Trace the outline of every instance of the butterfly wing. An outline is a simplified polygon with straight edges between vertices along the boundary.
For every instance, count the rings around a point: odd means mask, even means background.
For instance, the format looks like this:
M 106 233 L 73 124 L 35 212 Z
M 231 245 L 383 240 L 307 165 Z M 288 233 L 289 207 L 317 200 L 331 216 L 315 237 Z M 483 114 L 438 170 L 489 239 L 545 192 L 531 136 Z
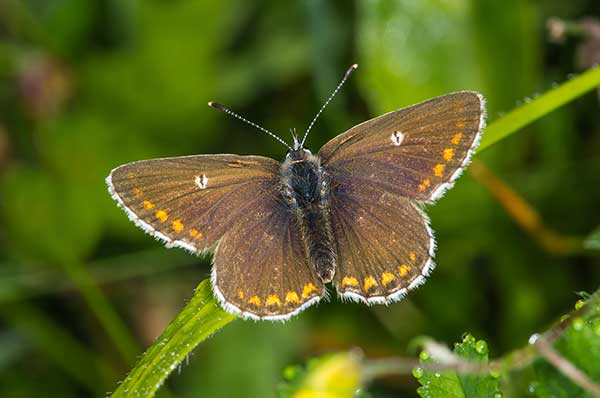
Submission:
M 107 178 L 110 193 L 117 202 L 126 212 L 131 220 L 145 231 L 163 242 L 169 247 L 182 247 L 194 253 L 200 253 L 211 247 L 236 221 L 238 216 L 252 208 L 253 202 L 272 192 L 276 187 L 279 164 L 274 160 L 258 156 L 214 155 L 199 155 L 148 160 L 126 164 L 114 169 Z
M 135 224 L 170 247 L 181 247 L 197 254 L 216 247 L 212 277 L 215 294 L 226 310 L 248 317 L 272 319 L 285 319 L 316 302 L 324 294 L 324 287 L 306 262 L 306 256 L 289 213 L 281 200 L 278 162 L 265 157 L 228 155 L 200 155 L 139 161 L 115 168 L 107 178 L 110 193 Z M 295 269 L 293 275 L 288 275 L 290 269 Z
M 431 202 L 440 197 L 453 183 L 467 164 L 479 141 L 485 115 L 483 96 L 472 92 L 460 92 L 440 97 L 369 120 L 332 139 L 319 151 L 323 167 L 330 176 L 332 191 L 331 222 L 336 244 L 338 265 L 334 283 L 341 297 L 368 303 L 388 303 L 401 299 L 410 290 L 422 284 L 434 267 L 435 241 L 426 216 L 415 201 Z
M 219 243 L 216 250 L 212 277 L 216 295 L 227 310 L 251 319 L 285 320 L 311 305 L 319 301 L 325 292 L 324 286 L 307 260 L 307 256 L 292 215 L 276 197 L 268 196 L 258 201 L 252 211 L 259 217 L 249 213 L 243 214 L 231 230 L 227 232 Z
M 331 226 L 336 245 L 337 267 L 334 282 L 339 295 L 343 298 L 364 302 L 368 304 L 393 302 L 404 297 L 408 291 L 422 284 L 434 267 L 433 257 L 435 249 L 435 241 L 426 216 L 411 200 L 383 190 L 376 186 L 341 178 L 333 178 L 332 187 Z
M 351 175 L 354 180 L 376 185 L 383 190 L 420 201 L 433 202 L 443 195 L 445 191 L 451 187 L 469 161 L 473 152 L 478 145 L 485 118 L 485 106 L 483 96 L 474 92 L 458 92 L 436 98 L 374 118 L 356 126 L 331 140 L 321 148 L 319 154 L 329 173 L 334 174 Z

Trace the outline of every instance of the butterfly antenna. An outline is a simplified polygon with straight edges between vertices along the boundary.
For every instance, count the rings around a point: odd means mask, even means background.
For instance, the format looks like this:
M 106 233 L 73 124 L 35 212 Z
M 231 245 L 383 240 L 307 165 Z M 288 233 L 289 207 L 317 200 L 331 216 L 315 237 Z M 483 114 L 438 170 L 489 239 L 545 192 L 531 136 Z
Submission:
M 304 135 L 300 144 L 300 147 L 303 147 L 308 134 L 312 128 L 316 121 L 324 110 L 328 105 L 344 84 L 352 73 L 358 68 L 358 64 L 354 64 L 349 67 L 344 76 L 340 82 L 332 93 L 315 116 L 309 125 Z
M 297 134 L 296 128 L 291 128 L 290 131 L 292 136 L 293 142 L 293 146 L 296 150 L 297 149 L 301 148 L 301 146 L 298 135 Z
M 207 103 L 209 106 L 222 111 L 250 125 L 266 133 L 271 136 L 284 145 L 289 149 L 292 150 L 292 147 L 288 144 L 282 139 L 278 136 L 270 131 L 262 127 L 257 124 L 252 122 L 230 110 L 224 106 L 215 102 L 211 101 Z

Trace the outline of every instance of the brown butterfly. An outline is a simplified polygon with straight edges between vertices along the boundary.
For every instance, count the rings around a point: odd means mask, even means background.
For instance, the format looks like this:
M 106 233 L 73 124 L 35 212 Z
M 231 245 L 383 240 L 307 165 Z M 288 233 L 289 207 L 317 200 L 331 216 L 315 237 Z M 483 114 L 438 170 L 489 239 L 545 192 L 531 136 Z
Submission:
M 410 291 L 423 283 L 434 267 L 435 239 L 421 204 L 433 203 L 449 189 L 468 163 L 479 142 L 485 119 L 484 98 L 476 92 L 463 91 L 439 97 L 368 120 L 333 138 L 315 155 L 303 146 L 306 137 L 317 118 L 357 65 L 353 65 L 309 126 L 301 141 L 295 134 L 292 147 L 274 134 L 215 103 L 211 105 L 247 122 L 273 136 L 290 148 L 283 163 L 262 156 L 200 155 L 139 161 L 116 167 L 106 179 L 110 193 L 135 224 L 170 247 L 181 247 L 197 254 L 213 249 L 212 283 L 215 295 L 225 310 L 251 319 L 286 320 L 326 296 L 326 284 L 332 282 L 340 297 L 369 304 L 387 304 L 401 299 Z

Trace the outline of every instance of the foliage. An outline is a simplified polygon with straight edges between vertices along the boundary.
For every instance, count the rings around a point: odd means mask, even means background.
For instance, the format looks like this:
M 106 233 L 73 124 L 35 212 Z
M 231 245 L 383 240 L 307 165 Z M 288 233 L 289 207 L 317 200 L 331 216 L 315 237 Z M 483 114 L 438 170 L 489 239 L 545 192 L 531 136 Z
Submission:
M 481 375 L 461 374 L 454 371 L 435 371 L 427 370 L 427 366 L 435 362 L 435 358 L 430 357 L 427 351 L 422 351 L 420 355 L 420 360 L 422 367 L 418 367 L 413 370 L 413 374 L 422 386 L 418 388 L 418 392 L 421 397 L 426 398 L 458 397 L 471 398 L 489 397 L 500 398 L 502 395 L 498 388 L 498 382 L 499 374 L 494 373 Z M 467 333 L 463 336 L 462 342 L 456 344 L 454 348 L 454 353 L 460 358 L 467 361 L 476 362 L 481 362 L 486 365 L 488 361 L 488 350 L 487 343 L 483 340 L 477 340 L 471 335 Z
M 585 304 L 580 300 L 581 306 L 587 306 L 585 315 L 575 317 L 555 345 L 556 349 L 562 356 L 585 374 L 593 381 L 600 382 L 600 300 L 597 294 Z M 591 393 L 575 383 L 565 375 L 547 362 L 539 359 L 534 365 L 536 379 L 532 384 L 531 388 L 539 398 L 562 397 L 594 397 Z
M 167 377 L 191 352 L 196 346 L 216 331 L 236 318 L 236 316 L 225 312 L 219 305 L 213 296 L 209 280 L 204 280 L 198 287 L 192 299 L 170 324 L 149 350 L 144 355 L 124 381 L 111 396 L 116 397 L 152 397 Z
M 402 358 L 365 359 L 359 351 L 340 352 L 309 360 L 305 368 L 298 365 L 287 367 L 284 372 L 285 381 L 280 387 L 280 397 L 284 398 L 328 396 L 335 397 L 370 397 L 368 383 L 385 376 L 406 374 L 413 364 L 412 375 L 422 385 L 416 390 L 422 398 L 486 398 L 490 397 L 499 398 L 505 396 L 502 389 L 510 389 L 523 372 L 535 370 L 535 379 L 528 388 L 540 398 L 561 397 L 586 397 L 599 396 L 600 387 L 596 384 L 600 379 L 600 289 L 592 295 L 582 294 L 586 299 L 577 301 L 575 308 L 570 314 L 564 316 L 548 330 L 541 334 L 533 334 L 528 345 L 490 361 L 488 346 L 485 340 L 478 340 L 469 333 L 464 334 L 460 343 L 455 343 L 453 352 L 443 345 L 423 336 L 413 342 L 424 347 L 418 359 Z M 337 379 L 337 383 L 330 382 Z
M 307 142 L 314 153 L 328 138 L 369 117 L 446 92 L 467 89 L 482 91 L 488 101 L 489 147 L 477 157 L 535 208 L 546 224 L 565 235 L 587 238 L 587 248 L 596 248 L 597 208 L 600 198 L 597 95 L 573 90 L 554 97 L 534 97 L 582 82 L 572 75 L 593 46 L 582 46 L 582 36 L 568 36 L 562 45 L 548 43 L 544 33 L 545 19 L 551 16 L 573 21 L 597 13 L 594 0 L 576 2 L 509 0 L 504 2 L 458 1 L 343 1 L 245 2 L 240 0 L 187 2 L 71 0 L 7 0 L 0 3 L 0 341 L 0 389 L 4 396 L 99 396 L 115 390 L 126 374 L 136 378 L 135 360 L 166 328 L 187 300 L 201 313 L 216 322 L 208 329 L 195 329 L 188 343 L 204 342 L 159 393 L 184 397 L 209 396 L 274 397 L 278 377 L 284 366 L 321 353 L 360 346 L 368 358 L 401 356 L 414 335 L 427 334 L 440 341 L 453 341 L 465 328 L 484 338 L 497 354 L 523 346 L 533 330 L 543 330 L 570 303 L 574 291 L 595 289 L 600 275 L 598 251 L 588 250 L 566 255 L 544 252 L 528 237 L 478 181 L 466 174 L 442 200 L 428 210 L 439 246 L 436 271 L 424 286 L 401 303 L 385 307 L 340 303 L 334 298 L 284 325 L 234 321 L 211 339 L 201 340 L 221 324 L 217 317 L 223 315 L 206 296 L 191 296 L 194 288 L 209 275 L 210 260 L 163 248 L 131 224 L 106 193 L 104 178 L 114 166 L 139 159 L 200 153 L 258 154 L 281 159 L 285 150 L 271 138 L 205 106 L 214 99 L 285 137 L 290 126 L 303 130 L 348 65 L 357 62 L 360 68 L 316 125 Z M 373 397 L 416 396 L 417 385 L 409 376 L 370 382 L 368 391 Z M 541 371 L 513 379 L 505 395 L 524 396 L 531 382 L 542 377 Z M 520 108 L 532 124 L 499 124 L 501 113 Z M 139 361 L 143 364 L 160 351 L 155 345 Z M 163 383 L 165 373 L 160 371 L 151 382 Z M 186 357 L 182 348 L 175 351 L 177 361 Z M 559 102 L 578 98 L 558 110 Z

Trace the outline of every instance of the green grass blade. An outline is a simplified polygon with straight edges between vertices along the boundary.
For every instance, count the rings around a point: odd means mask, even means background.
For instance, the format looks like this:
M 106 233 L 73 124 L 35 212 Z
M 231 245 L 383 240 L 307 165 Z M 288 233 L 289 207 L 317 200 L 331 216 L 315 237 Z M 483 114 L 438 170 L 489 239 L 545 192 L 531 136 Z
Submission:
M 210 280 L 204 280 L 198 286 L 192 299 L 170 324 L 158 339 L 142 357 L 124 381 L 111 396 L 112 398 L 125 397 L 152 397 L 168 376 L 185 358 L 196 346 L 218 330 L 236 318 L 236 316 L 225 312 L 220 306 L 212 294 Z
M 504 116 L 494 121 L 485 129 L 479 151 L 483 150 L 538 119 L 600 85 L 600 67 L 596 67 L 563 84 L 556 88 L 551 90 L 534 100 L 515 109 Z
M 91 309 L 106 332 L 120 353 L 128 364 L 133 362 L 135 358 L 137 343 L 127 327 L 109 301 L 105 296 L 84 264 L 76 260 L 66 260 L 62 262 L 63 270 L 77 287 L 86 303 Z
M 162 248 L 143 250 L 96 260 L 83 264 L 90 274 L 92 279 L 99 285 L 123 281 L 142 276 L 147 276 L 169 271 L 173 272 L 177 269 L 193 265 L 198 263 L 198 259 L 182 251 L 168 251 Z M 75 289 L 72 279 L 64 277 L 64 271 L 40 262 L 0 262 L 0 305 L 8 302 L 26 299 L 43 295 L 59 293 Z
M 49 358 L 53 363 L 70 377 L 96 394 L 102 392 L 118 376 L 107 362 L 98 355 L 85 347 L 75 339 L 60 325 L 56 323 L 42 311 L 27 303 L 16 303 L 16 304 L 0 306 L 0 318 L 21 336 L 25 337 L 28 343 L 35 347 Z

